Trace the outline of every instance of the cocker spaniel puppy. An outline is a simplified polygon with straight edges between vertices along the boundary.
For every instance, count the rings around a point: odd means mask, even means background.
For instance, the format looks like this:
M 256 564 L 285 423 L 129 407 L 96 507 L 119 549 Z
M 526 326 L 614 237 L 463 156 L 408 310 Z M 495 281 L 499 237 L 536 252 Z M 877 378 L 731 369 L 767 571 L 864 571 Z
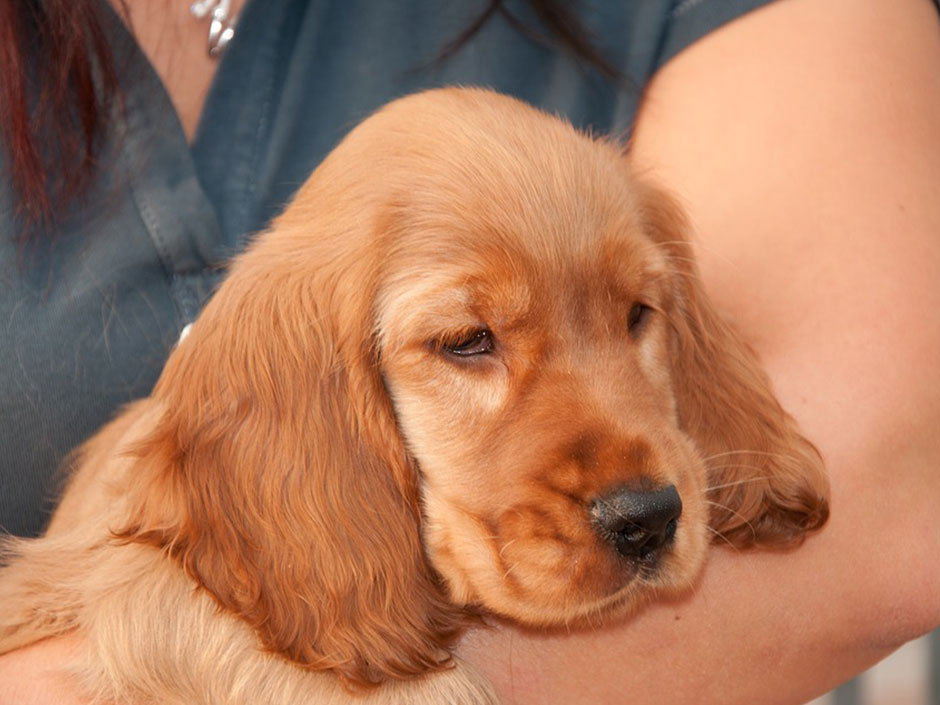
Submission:
M 488 613 L 536 627 L 597 622 L 693 584 L 712 536 L 736 546 L 795 544 L 826 520 L 828 488 L 818 454 L 778 404 L 753 355 L 708 303 L 699 282 L 682 216 L 667 196 L 633 175 L 619 145 L 579 134 L 573 127 L 510 98 L 475 89 L 444 89 L 397 100 L 357 127 L 319 167 L 284 214 L 233 264 L 227 280 L 172 355 L 151 397 L 133 404 L 83 447 L 57 514 L 42 539 L 7 541 L 0 581 L 0 653 L 70 630 L 81 636 L 82 652 L 62 668 L 86 694 L 121 703 L 240 704 L 355 703 L 494 703 L 489 685 L 451 655 L 452 644 L 475 614 Z

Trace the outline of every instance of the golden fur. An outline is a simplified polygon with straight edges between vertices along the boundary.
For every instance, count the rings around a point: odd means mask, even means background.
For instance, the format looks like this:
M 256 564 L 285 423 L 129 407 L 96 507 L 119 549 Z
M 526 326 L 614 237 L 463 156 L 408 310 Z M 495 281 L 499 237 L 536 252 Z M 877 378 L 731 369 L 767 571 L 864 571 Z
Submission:
M 454 641 L 478 610 L 536 626 L 571 624 L 623 615 L 651 597 L 688 589 L 700 569 L 711 533 L 736 546 L 794 544 L 826 520 L 828 489 L 818 455 L 777 403 L 752 354 L 707 302 L 696 274 L 682 216 L 667 196 L 633 176 L 618 144 L 581 135 L 570 126 L 507 97 L 473 89 L 444 89 L 395 101 L 355 129 L 314 173 L 282 216 L 232 266 L 229 277 L 172 355 L 151 397 L 133 404 L 85 446 L 63 501 L 44 538 L 6 542 L 7 566 L 0 573 L 0 653 L 72 629 L 84 638 L 81 658 L 64 666 L 88 694 L 124 703 L 348 703 L 355 689 L 363 703 L 484 703 L 496 701 L 486 684 L 450 654 Z M 683 503 L 678 529 L 653 569 L 626 559 L 597 536 L 586 507 L 612 488 L 641 481 L 652 488 L 675 484 Z M 492 349 L 476 356 L 454 355 L 452 349 L 485 327 Z M 638 301 L 650 307 L 643 325 L 631 330 L 628 315 Z

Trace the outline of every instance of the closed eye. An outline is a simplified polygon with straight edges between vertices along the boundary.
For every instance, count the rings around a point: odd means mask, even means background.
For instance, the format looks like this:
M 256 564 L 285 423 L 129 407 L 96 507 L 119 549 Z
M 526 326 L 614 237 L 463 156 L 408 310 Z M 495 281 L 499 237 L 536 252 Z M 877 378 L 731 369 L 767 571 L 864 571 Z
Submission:
M 639 338 L 647 326 L 650 319 L 654 311 L 651 307 L 639 302 L 635 302 L 632 306 L 628 314 L 627 321 L 628 333 L 635 339 Z
M 492 352 L 494 348 L 494 340 L 491 331 L 486 328 L 478 328 L 460 336 L 456 340 L 443 342 L 440 347 L 445 353 L 462 358 L 484 355 Z

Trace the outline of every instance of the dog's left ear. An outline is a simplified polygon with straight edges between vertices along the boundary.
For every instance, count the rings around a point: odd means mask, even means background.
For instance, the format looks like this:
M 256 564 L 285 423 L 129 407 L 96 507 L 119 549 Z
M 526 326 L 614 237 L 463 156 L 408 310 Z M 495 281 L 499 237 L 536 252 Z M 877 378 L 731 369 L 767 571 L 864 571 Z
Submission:
M 723 541 L 742 547 L 752 545 L 784 546 L 799 543 L 807 532 L 821 527 L 828 517 L 828 484 L 820 455 L 776 400 L 769 381 L 753 352 L 729 323 L 714 310 L 704 290 L 687 235 L 688 227 L 683 212 L 669 195 L 648 184 L 640 184 L 640 206 L 647 233 L 667 255 L 673 278 L 670 323 L 674 333 L 672 343 L 672 376 L 681 427 L 698 445 L 708 468 L 707 500 L 710 507 L 710 524 Z
M 152 434 L 136 451 L 134 510 L 129 524 L 115 531 L 121 539 L 155 545 L 180 561 L 185 570 L 226 609 L 251 624 L 266 647 L 312 669 L 332 670 L 352 684 L 367 685 L 389 678 L 407 678 L 448 666 L 449 646 L 463 626 L 464 616 L 449 603 L 423 552 L 417 475 L 397 431 L 391 403 L 384 391 L 370 308 L 380 265 L 361 210 L 342 209 L 315 184 L 233 267 L 230 275 L 169 361 L 153 395 L 163 414 Z

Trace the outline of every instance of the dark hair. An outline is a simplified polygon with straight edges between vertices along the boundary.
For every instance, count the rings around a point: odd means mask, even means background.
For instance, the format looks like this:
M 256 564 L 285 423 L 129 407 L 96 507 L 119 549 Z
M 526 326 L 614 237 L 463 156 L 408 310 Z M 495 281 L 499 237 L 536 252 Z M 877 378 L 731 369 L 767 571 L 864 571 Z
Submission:
M 95 166 L 95 149 L 104 129 L 108 107 L 119 92 L 114 59 L 103 29 L 100 5 L 94 0 L 0 0 L 0 134 L 8 159 L 8 175 L 17 198 L 16 219 L 25 226 L 20 229 L 21 242 L 38 230 L 50 227 L 60 209 L 84 191 Z
M 18 202 L 14 216 L 20 227 L 17 237 L 21 246 L 41 232 L 53 232 L 57 215 L 85 191 L 98 165 L 95 157 L 97 145 L 106 131 L 111 106 L 120 98 L 115 59 L 106 37 L 99 0 L 0 0 L 0 137 L 8 157 L 8 175 Z M 621 79 L 619 72 L 592 46 L 590 37 L 567 0 L 527 0 L 530 7 L 551 37 L 545 37 L 517 18 L 505 6 L 503 0 L 489 0 L 486 8 L 461 34 L 443 48 L 438 59 L 444 61 L 462 48 L 495 14 L 502 14 L 517 30 L 537 42 L 557 44 L 609 78 Z M 128 12 L 123 0 L 119 3 L 126 18 Z

